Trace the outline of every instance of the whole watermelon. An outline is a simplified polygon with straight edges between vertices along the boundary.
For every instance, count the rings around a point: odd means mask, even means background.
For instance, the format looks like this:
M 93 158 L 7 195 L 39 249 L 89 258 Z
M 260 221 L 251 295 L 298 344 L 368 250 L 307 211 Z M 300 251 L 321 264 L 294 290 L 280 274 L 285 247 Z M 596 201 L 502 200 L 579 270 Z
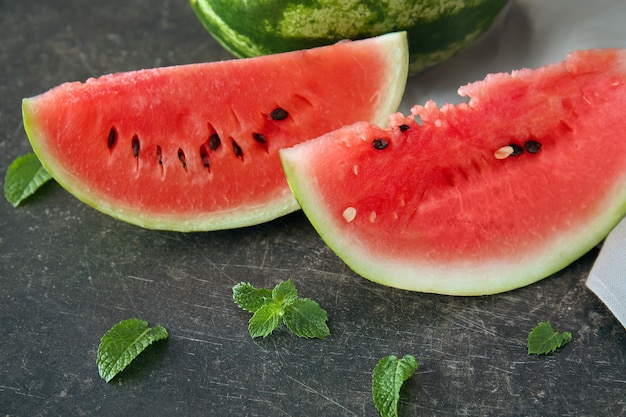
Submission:
M 410 51 L 410 73 L 414 74 L 447 60 L 485 32 L 507 4 L 507 0 L 376 0 L 361 1 L 349 0 L 190 0 L 191 6 L 204 26 L 225 48 L 238 57 L 250 57 L 331 44 L 343 39 L 359 39 L 396 31 L 407 31 Z

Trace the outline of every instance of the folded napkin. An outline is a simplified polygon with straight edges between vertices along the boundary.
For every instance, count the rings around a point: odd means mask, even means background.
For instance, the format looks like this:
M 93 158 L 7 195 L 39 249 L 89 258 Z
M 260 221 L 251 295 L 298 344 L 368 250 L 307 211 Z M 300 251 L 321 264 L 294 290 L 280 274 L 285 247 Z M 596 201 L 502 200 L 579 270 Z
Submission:
M 618 225 L 609 235 L 606 239 L 596 260 L 591 270 L 586 283 L 587 287 L 593 291 L 611 311 L 624 327 L 626 327 L 626 217 Z

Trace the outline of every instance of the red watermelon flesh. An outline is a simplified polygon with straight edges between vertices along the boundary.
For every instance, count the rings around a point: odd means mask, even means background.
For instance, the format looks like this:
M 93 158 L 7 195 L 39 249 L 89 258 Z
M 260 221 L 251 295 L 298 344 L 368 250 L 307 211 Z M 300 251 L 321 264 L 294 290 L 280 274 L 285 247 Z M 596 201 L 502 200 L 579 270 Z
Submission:
M 378 283 L 410 290 L 459 295 L 479 295 L 507 291 L 535 282 L 563 268 L 600 242 L 626 213 L 626 50 L 575 51 L 563 62 L 533 70 L 526 69 L 506 74 L 489 75 L 485 80 L 461 87 L 459 93 L 470 98 L 466 104 L 438 106 L 432 101 L 412 109 L 412 116 L 392 115 L 386 130 L 363 122 L 352 125 L 280 152 L 289 184 L 304 211 L 327 244 L 357 273 Z
M 406 35 L 402 32 L 354 42 L 348 41 L 329 46 L 256 58 L 177 66 L 113 74 L 86 81 L 63 84 L 41 95 L 23 100 L 24 125 L 33 148 L 47 170 L 66 189 L 84 202 L 114 217 L 143 227 L 184 231 L 212 230 L 246 226 L 270 220 L 299 208 L 288 187 L 278 156 L 278 150 L 359 120 L 384 124 L 390 112 L 396 111 L 403 94 L 408 66 Z

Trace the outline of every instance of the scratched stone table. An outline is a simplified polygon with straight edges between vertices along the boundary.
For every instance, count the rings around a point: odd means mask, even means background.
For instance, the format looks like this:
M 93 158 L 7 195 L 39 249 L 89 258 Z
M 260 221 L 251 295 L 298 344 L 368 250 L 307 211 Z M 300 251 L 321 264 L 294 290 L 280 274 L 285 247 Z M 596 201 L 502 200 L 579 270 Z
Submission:
M 221 416 L 376 416 L 370 395 L 371 370 L 381 356 L 415 354 L 421 366 L 403 388 L 399 407 L 401 416 L 449 415 L 530 416 L 624 415 L 626 407 L 626 339 L 624 329 L 584 284 L 598 248 L 557 274 L 531 286 L 500 295 L 468 298 L 406 292 L 374 284 L 355 275 L 325 246 L 301 212 L 259 226 L 224 232 L 187 234 L 146 230 L 114 220 L 84 205 L 52 182 L 18 209 L 0 201 L 0 416 L 210 415 Z M 98 2 L 74 0 L 0 0 L 0 168 L 3 177 L 10 162 L 30 149 L 21 123 L 20 100 L 63 82 L 124 70 L 232 58 L 200 26 L 186 1 L 136 0 Z M 483 77 L 485 72 L 544 63 L 561 49 L 584 44 L 585 24 L 550 32 L 549 21 L 574 19 L 557 6 L 540 13 L 537 1 L 513 3 L 504 17 L 481 41 L 445 65 L 410 80 L 403 110 L 432 96 L 454 96 L 455 86 Z M 315 298 L 328 312 L 332 336 L 322 340 L 301 340 L 280 329 L 266 339 L 252 340 L 247 333 L 248 314 L 232 303 L 231 287 L 244 279 L 262 287 L 292 278 L 303 296 Z M 98 340 L 116 321 L 136 316 L 169 329 L 170 338 L 151 347 L 109 385 L 99 378 L 95 362 Z M 543 319 L 575 335 L 572 343 L 548 357 L 527 356 L 525 340 L 529 330 Z M 611 17 L 618 1 L 595 2 L 589 20 Z

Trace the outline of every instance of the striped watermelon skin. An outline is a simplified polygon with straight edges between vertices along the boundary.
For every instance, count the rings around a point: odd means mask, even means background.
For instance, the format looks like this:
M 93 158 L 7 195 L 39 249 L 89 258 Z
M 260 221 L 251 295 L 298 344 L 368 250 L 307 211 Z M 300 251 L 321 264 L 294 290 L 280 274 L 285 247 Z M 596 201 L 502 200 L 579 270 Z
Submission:
M 270 1 L 252 0 L 190 0 L 192 8 L 204 26 L 225 48 L 238 57 L 250 57 L 331 44 L 343 39 L 360 39 L 400 30 L 407 31 L 410 51 L 409 73 L 414 74 L 446 61 L 483 34 L 507 5 L 507 0 L 440 1 L 426 0 L 391 0 L 383 2 L 357 2 L 350 0 L 276 0 Z

